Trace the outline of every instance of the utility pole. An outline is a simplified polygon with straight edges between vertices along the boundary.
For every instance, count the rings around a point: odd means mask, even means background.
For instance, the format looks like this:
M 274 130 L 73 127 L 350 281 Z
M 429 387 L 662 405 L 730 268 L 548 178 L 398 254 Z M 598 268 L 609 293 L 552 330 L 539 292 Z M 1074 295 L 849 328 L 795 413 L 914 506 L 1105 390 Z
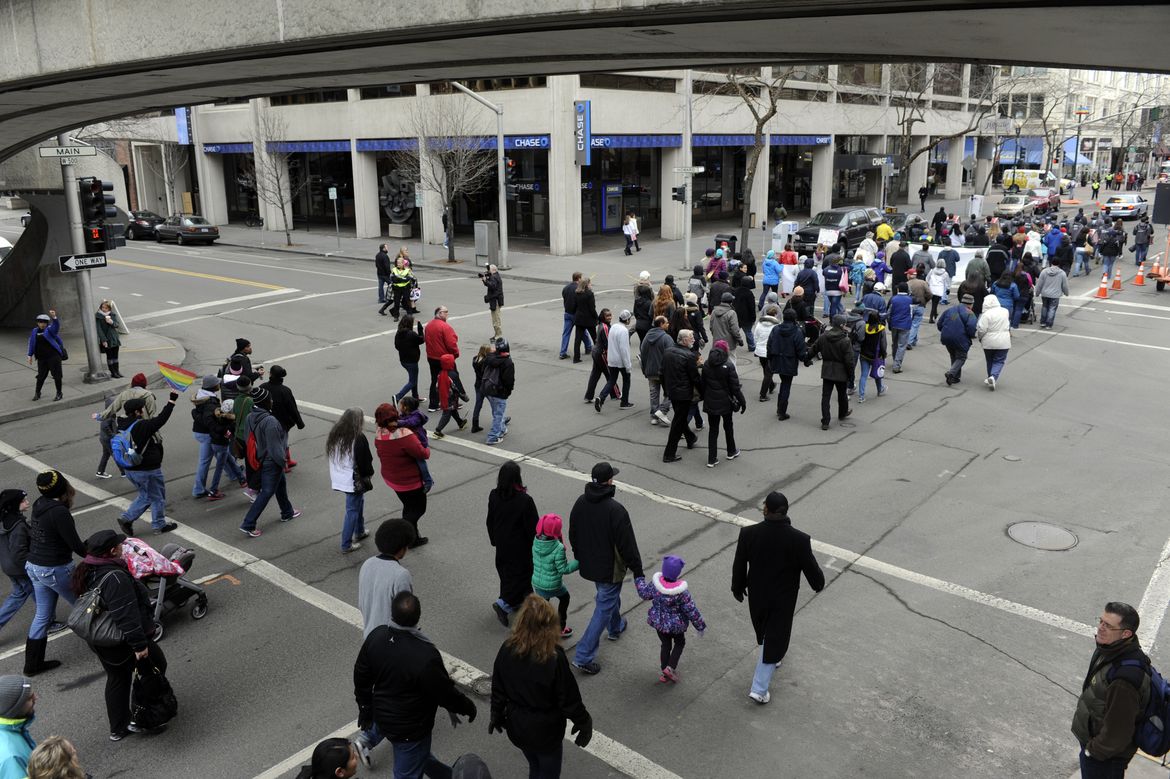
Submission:
M 81 323 L 87 357 L 88 368 L 84 376 L 84 383 L 93 383 L 109 380 L 109 373 L 102 369 L 96 328 L 96 321 L 92 314 L 92 303 L 93 297 L 89 268 L 76 272 L 76 282 Z M 82 231 L 81 212 L 77 181 L 72 165 L 71 160 L 63 158 L 61 167 L 64 192 L 66 201 L 72 251 L 76 254 L 86 254 L 85 238 Z M 67 133 L 61 133 L 57 138 L 59 147 L 70 146 L 70 139 Z
M 682 141 L 682 167 L 692 167 L 692 135 L 693 73 L 692 69 L 686 69 L 684 73 L 683 86 L 685 98 L 684 127 Z M 692 174 L 685 174 L 683 178 L 686 186 L 686 196 L 683 203 L 684 213 L 684 256 L 681 270 L 690 271 L 691 253 L 692 221 L 693 212 L 692 201 L 694 195 L 693 178 Z
M 495 112 L 497 125 L 496 141 L 497 161 L 498 195 L 499 262 L 499 270 L 511 270 L 508 261 L 508 236 L 506 202 L 505 154 L 504 144 L 503 121 L 503 107 L 484 98 L 470 89 L 455 81 L 450 81 L 451 86 L 466 94 L 481 104 Z M 454 218 L 453 213 L 450 218 Z
M 1067 165 L 1067 154 L 1064 150 L 1064 146 L 1067 141 L 1066 131 L 1069 114 L 1071 106 L 1072 86 L 1072 69 L 1067 69 L 1066 93 L 1064 102 L 1062 120 L 1059 136 L 1059 155 L 1061 163 L 1061 168 L 1056 171 L 1057 183 L 1057 189 L 1060 190 L 1060 179 L 1062 178 L 1064 166 Z M 1074 162 L 1079 154 L 1079 146 L 1074 151 Z

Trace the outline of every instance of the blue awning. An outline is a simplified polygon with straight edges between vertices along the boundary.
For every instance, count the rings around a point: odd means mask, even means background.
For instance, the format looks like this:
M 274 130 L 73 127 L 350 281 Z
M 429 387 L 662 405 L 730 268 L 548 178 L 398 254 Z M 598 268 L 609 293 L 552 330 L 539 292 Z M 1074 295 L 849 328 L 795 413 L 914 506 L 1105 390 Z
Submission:
M 1042 159 L 1044 143 L 1044 139 L 1040 137 L 1021 137 L 1020 142 L 1022 164 L 1033 165 L 1042 165 Z M 1017 155 L 1016 138 L 1005 139 L 1000 153 L 999 164 L 1004 165 L 1014 165 L 1018 162 Z
M 1062 146 L 1065 164 L 1084 165 L 1091 165 L 1093 160 L 1079 153 L 1074 153 L 1077 141 L 1075 136 L 1066 140 Z

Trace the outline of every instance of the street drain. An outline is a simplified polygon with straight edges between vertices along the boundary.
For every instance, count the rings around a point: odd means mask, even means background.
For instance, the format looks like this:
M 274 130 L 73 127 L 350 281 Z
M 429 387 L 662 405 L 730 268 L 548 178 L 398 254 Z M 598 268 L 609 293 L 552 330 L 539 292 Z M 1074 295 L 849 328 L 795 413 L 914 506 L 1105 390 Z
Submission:
M 1077 536 L 1067 529 L 1044 522 L 1026 521 L 1009 525 L 1007 529 L 1008 536 L 1013 540 L 1026 546 L 1047 551 L 1063 551 L 1073 548 L 1078 542 Z

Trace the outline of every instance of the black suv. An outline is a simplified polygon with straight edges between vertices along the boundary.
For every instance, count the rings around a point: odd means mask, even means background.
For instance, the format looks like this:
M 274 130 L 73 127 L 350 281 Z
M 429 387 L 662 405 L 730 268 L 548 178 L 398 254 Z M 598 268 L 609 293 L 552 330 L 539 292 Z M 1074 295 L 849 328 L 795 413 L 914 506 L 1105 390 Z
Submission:
M 843 207 L 818 213 L 807 223 L 798 230 L 793 240 L 793 248 L 797 253 L 810 255 L 815 251 L 820 233 L 822 229 L 834 230 L 838 232 L 837 242 L 846 250 L 857 247 L 865 237 L 866 233 L 875 229 L 884 219 L 882 212 L 876 207 Z

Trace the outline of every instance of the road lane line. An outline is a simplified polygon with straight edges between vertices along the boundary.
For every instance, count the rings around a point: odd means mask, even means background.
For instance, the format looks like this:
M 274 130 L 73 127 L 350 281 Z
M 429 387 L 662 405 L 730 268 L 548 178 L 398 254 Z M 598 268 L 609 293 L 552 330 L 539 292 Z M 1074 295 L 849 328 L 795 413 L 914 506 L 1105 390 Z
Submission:
M 122 318 L 128 323 L 184 313 L 219 306 L 299 292 L 299 289 L 283 287 L 260 293 L 187 305 L 177 308 L 172 308 L 134 315 Z
M 271 563 L 186 525 L 179 525 L 173 535 L 236 565 L 289 594 L 361 630 L 363 626 L 360 611 L 354 606 L 310 585 Z M 682 779 L 677 775 L 595 730 L 594 737 L 597 745 L 591 744 L 587 751 L 633 779 Z M 490 695 L 490 675 L 467 662 L 439 650 L 452 681 L 482 696 Z M 123 510 L 131 503 L 75 476 L 63 474 L 78 492 Z M 49 470 L 51 466 L 0 440 L 0 455 L 36 472 Z M 24 651 L 23 646 L 0 653 L 0 659 L 14 656 Z M 280 777 L 288 768 L 273 774 L 271 769 L 261 777 Z M 357 727 L 355 722 L 345 727 L 345 733 L 351 733 Z M 299 754 L 293 757 L 303 761 Z
M 160 266 L 132 262 L 124 260 L 108 260 L 108 264 L 187 276 L 190 277 L 273 290 L 281 290 L 283 286 L 232 277 L 223 276 Z
M 1050 330 L 1043 331 L 1039 330 L 1025 330 L 1019 329 L 1012 336 L 1016 336 L 1025 334 L 1066 337 L 1088 340 L 1118 345 L 1130 346 L 1134 347 L 1166 351 L 1170 351 L 1170 346 L 1164 346 L 1153 344 L 1141 343 L 1125 341 L 1081 334 Z
M 1170 539 L 1168 539 L 1162 550 L 1156 566 L 1138 608 L 1139 615 L 1143 615 L 1138 632 L 1139 639 L 1144 650 L 1149 654 L 1152 650 L 1165 615 L 1167 605 L 1170 601 Z
M 843 560 L 853 566 L 883 574 L 1044 624 L 1079 635 L 1094 635 L 1095 627 L 1026 605 L 884 562 L 863 554 L 813 539 L 812 548 L 821 554 Z M 614 481 L 619 490 L 640 496 L 658 503 L 701 515 L 717 521 L 742 527 L 754 525 L 759 521 L 653 491 L 622 481 Z M 442 447 L 448 443 L 494 457 L 529 464 L 542 470 L 585 483 L 590 482 L 591 476 L 522 453 L 459 438 L 449 436 L 443 439 Z M 300 407 L 339 417 L 344 410 L 298 399 Z M 374 424 L 373 417 L 367 417 L 369 423 Z
M 1082 306 L 1073 310 L 1075 311 L 1085 311 L 1097 313 L 1103 313 L 1109 316 L 1125 316 L 1147 318 L 1165 320 L 1170 320 L 1170 316 L 1161 316 L 1150 314 L 1145 314 L 1133 312 L 1112 310 L 1087 306 Z M 1166 313 L 1170 314 L 1170 309 L 1161 309 Z

